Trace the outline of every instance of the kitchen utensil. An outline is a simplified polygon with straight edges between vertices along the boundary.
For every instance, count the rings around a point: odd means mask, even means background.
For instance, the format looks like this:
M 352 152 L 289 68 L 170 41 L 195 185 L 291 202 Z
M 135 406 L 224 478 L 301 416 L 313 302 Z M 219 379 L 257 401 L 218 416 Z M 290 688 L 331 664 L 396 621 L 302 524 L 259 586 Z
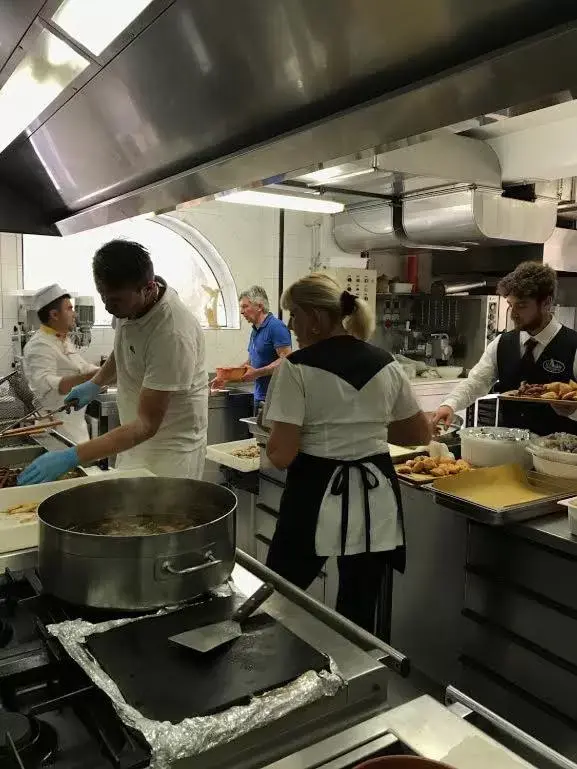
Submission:
M 44 590 L 71 603 L 102 608 L 139 611 L 180 603 L 223 583 L 230 575 L 235 561 L 235 524 L 236 496 L 225 487 L 211 483 L 186 479 L 151 477 L 135 479 L 117 479 L 59 492 L 39 505 L 39 568 Z M 106 523 L 120 525 L 128 519 L 170 523 L 171 518 L 184 516 L 190 521 L 186 528 L 168 533 L 124 536 L 83 532 L 77 527 Z
M 242 366 L 240 367 L 216 368 L 216 378 L 222 382 L 240 382 L 247 370 L 246 366 Z
M 25 427 L 4 430 L 1 434 L 0 437 L 5 438 L 18 436 L 22 437 L 39 434 L 62 425 L 64 423 L 60 420 L 51 420 L 47 422 L 38 423 Z
M 13 430 L 16 426 L 29 419 L 37 417 L 40 420 L 50 420 L 55 415 L 64 412 L 69 412 L 74 406 L 74 401 L 58 408 L 49 411 L 43 414 L 36 407 L 24 416 L 11 422 L 7 425 L 4 426 L 0 432 L 0 439 L 5 435 L 12 435 L 17 434 Z M 54 425 L 48 425 L 42 429 L 48 429 Z M 40 425 L 30 425 L 31 429 Z
M 461 457 L 477 467 L 491 467 L 510 464 L 518 464 L 529 470 L 532 465 L 532 460 L 527 451 L 527 446 L 536 436 L 528 431 L 516 428 L 496 427 L 473 427 L 460 430 L 461 448 Z
M 233 614 L 236 602 L 235 597 L 213 598 L 175 611 L 149 617 L 86 637 L 86 647 L 102 668 L 118 687 L 127 703 L 138 710 L 142 715 L 153 720 L 179 723 L 184 719 L 221 712 L 234 705 L 246 704 L 251 697 L 285 684 L 308 671 L 328 670 L 330 664 L 329 659 L 268 614 L 260 613 L 244 621 L 244 634 L 234 642 L 207 654 L 196 653 L 175 644 L 167 643 L 167 639 L 183 630 L 224 620 Z
M 228 642 L 239 638 L 243 632 L 241 623 L 259 608 L 274 592 L 274 585 L 265 582 L 258 590 L 236 609 L 230 619 L 200 627 L 170 637 L 169 641 L 199 652 L 208 652 Z
M 441 379 L 456 379 L 462 374 L 463 368 L 462 366 L 439 366 L 433 369 Z

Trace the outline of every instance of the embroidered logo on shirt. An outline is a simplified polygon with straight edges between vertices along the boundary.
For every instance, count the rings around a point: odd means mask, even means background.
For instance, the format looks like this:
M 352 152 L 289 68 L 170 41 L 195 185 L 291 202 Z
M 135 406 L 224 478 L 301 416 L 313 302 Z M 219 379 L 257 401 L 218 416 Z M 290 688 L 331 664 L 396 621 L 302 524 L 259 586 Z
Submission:
M 131 346 L 129 348 L 133 355 L 134 353 L 135 355 L 135 349 L 133 345 L 129 345 Z
M 543 362 L 543 369 L 549 373 L 554 374 L 559 374 L 565 372 L 565 366 L 563 362 L 553 359 L 549 359 Z

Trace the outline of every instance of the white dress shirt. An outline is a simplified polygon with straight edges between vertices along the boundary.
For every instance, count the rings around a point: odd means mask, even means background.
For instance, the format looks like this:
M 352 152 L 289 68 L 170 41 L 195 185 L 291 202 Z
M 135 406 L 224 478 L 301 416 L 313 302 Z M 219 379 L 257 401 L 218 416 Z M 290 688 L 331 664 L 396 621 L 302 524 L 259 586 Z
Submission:
M 497 353 L 500 336 L 490 342 L 480 360 L 471 370 L 467 378 L 455 388 L 442 404 L 450 407 L 455 411 L 461 411 L 474 403 L 477 399 L 487 395 L 498 379 L 497 360 Z M 562 324 L 554 317 L 547 326 L 540 332 L 532 337 L 537 343 L 533 351 L 534 360 L 537 361 L 546 347 L 562 328 Z M 520 334 L 520 351 L 521 357 L 525 352 L 525 343 L 531 336 L 523 330 Z M 573 363 L 573 379 L 577 381 L 577 354 Z

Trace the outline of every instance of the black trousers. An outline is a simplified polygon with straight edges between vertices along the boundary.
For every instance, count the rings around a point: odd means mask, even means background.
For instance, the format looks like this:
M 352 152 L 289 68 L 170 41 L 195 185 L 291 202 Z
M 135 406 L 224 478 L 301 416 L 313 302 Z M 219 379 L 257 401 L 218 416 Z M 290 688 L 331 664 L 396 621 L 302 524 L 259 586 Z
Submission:
M 378 599 L 384 586 L 386 574 L 391 563 L 391 556 L 394 551 L 384 551 L 338 556 L 339 585 L 337 597 L 336 610 L 353 622 L 371 633 L 375 633 L 375 614 Z M 307 552 L 306 546 L 299 548 L 282 536 L 278 536 L 278 526 L 269 550 L 266 565 L 281 576 L 305 591 L 318 575 L 327 559 L 312 552 Z

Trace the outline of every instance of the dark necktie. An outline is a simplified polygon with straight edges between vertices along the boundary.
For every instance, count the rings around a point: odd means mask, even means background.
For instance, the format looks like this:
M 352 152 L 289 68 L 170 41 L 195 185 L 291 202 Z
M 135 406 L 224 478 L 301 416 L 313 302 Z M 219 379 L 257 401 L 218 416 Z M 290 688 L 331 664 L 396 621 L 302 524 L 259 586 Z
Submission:
M 525 350 L 520 363 L 520 374 L 521 372 L 520 380 L 531 383 L 532 373 L 534 371 L 535 361 L 533 353 L 539 343 L 534 338 L 530 337 L 524 344 Z

